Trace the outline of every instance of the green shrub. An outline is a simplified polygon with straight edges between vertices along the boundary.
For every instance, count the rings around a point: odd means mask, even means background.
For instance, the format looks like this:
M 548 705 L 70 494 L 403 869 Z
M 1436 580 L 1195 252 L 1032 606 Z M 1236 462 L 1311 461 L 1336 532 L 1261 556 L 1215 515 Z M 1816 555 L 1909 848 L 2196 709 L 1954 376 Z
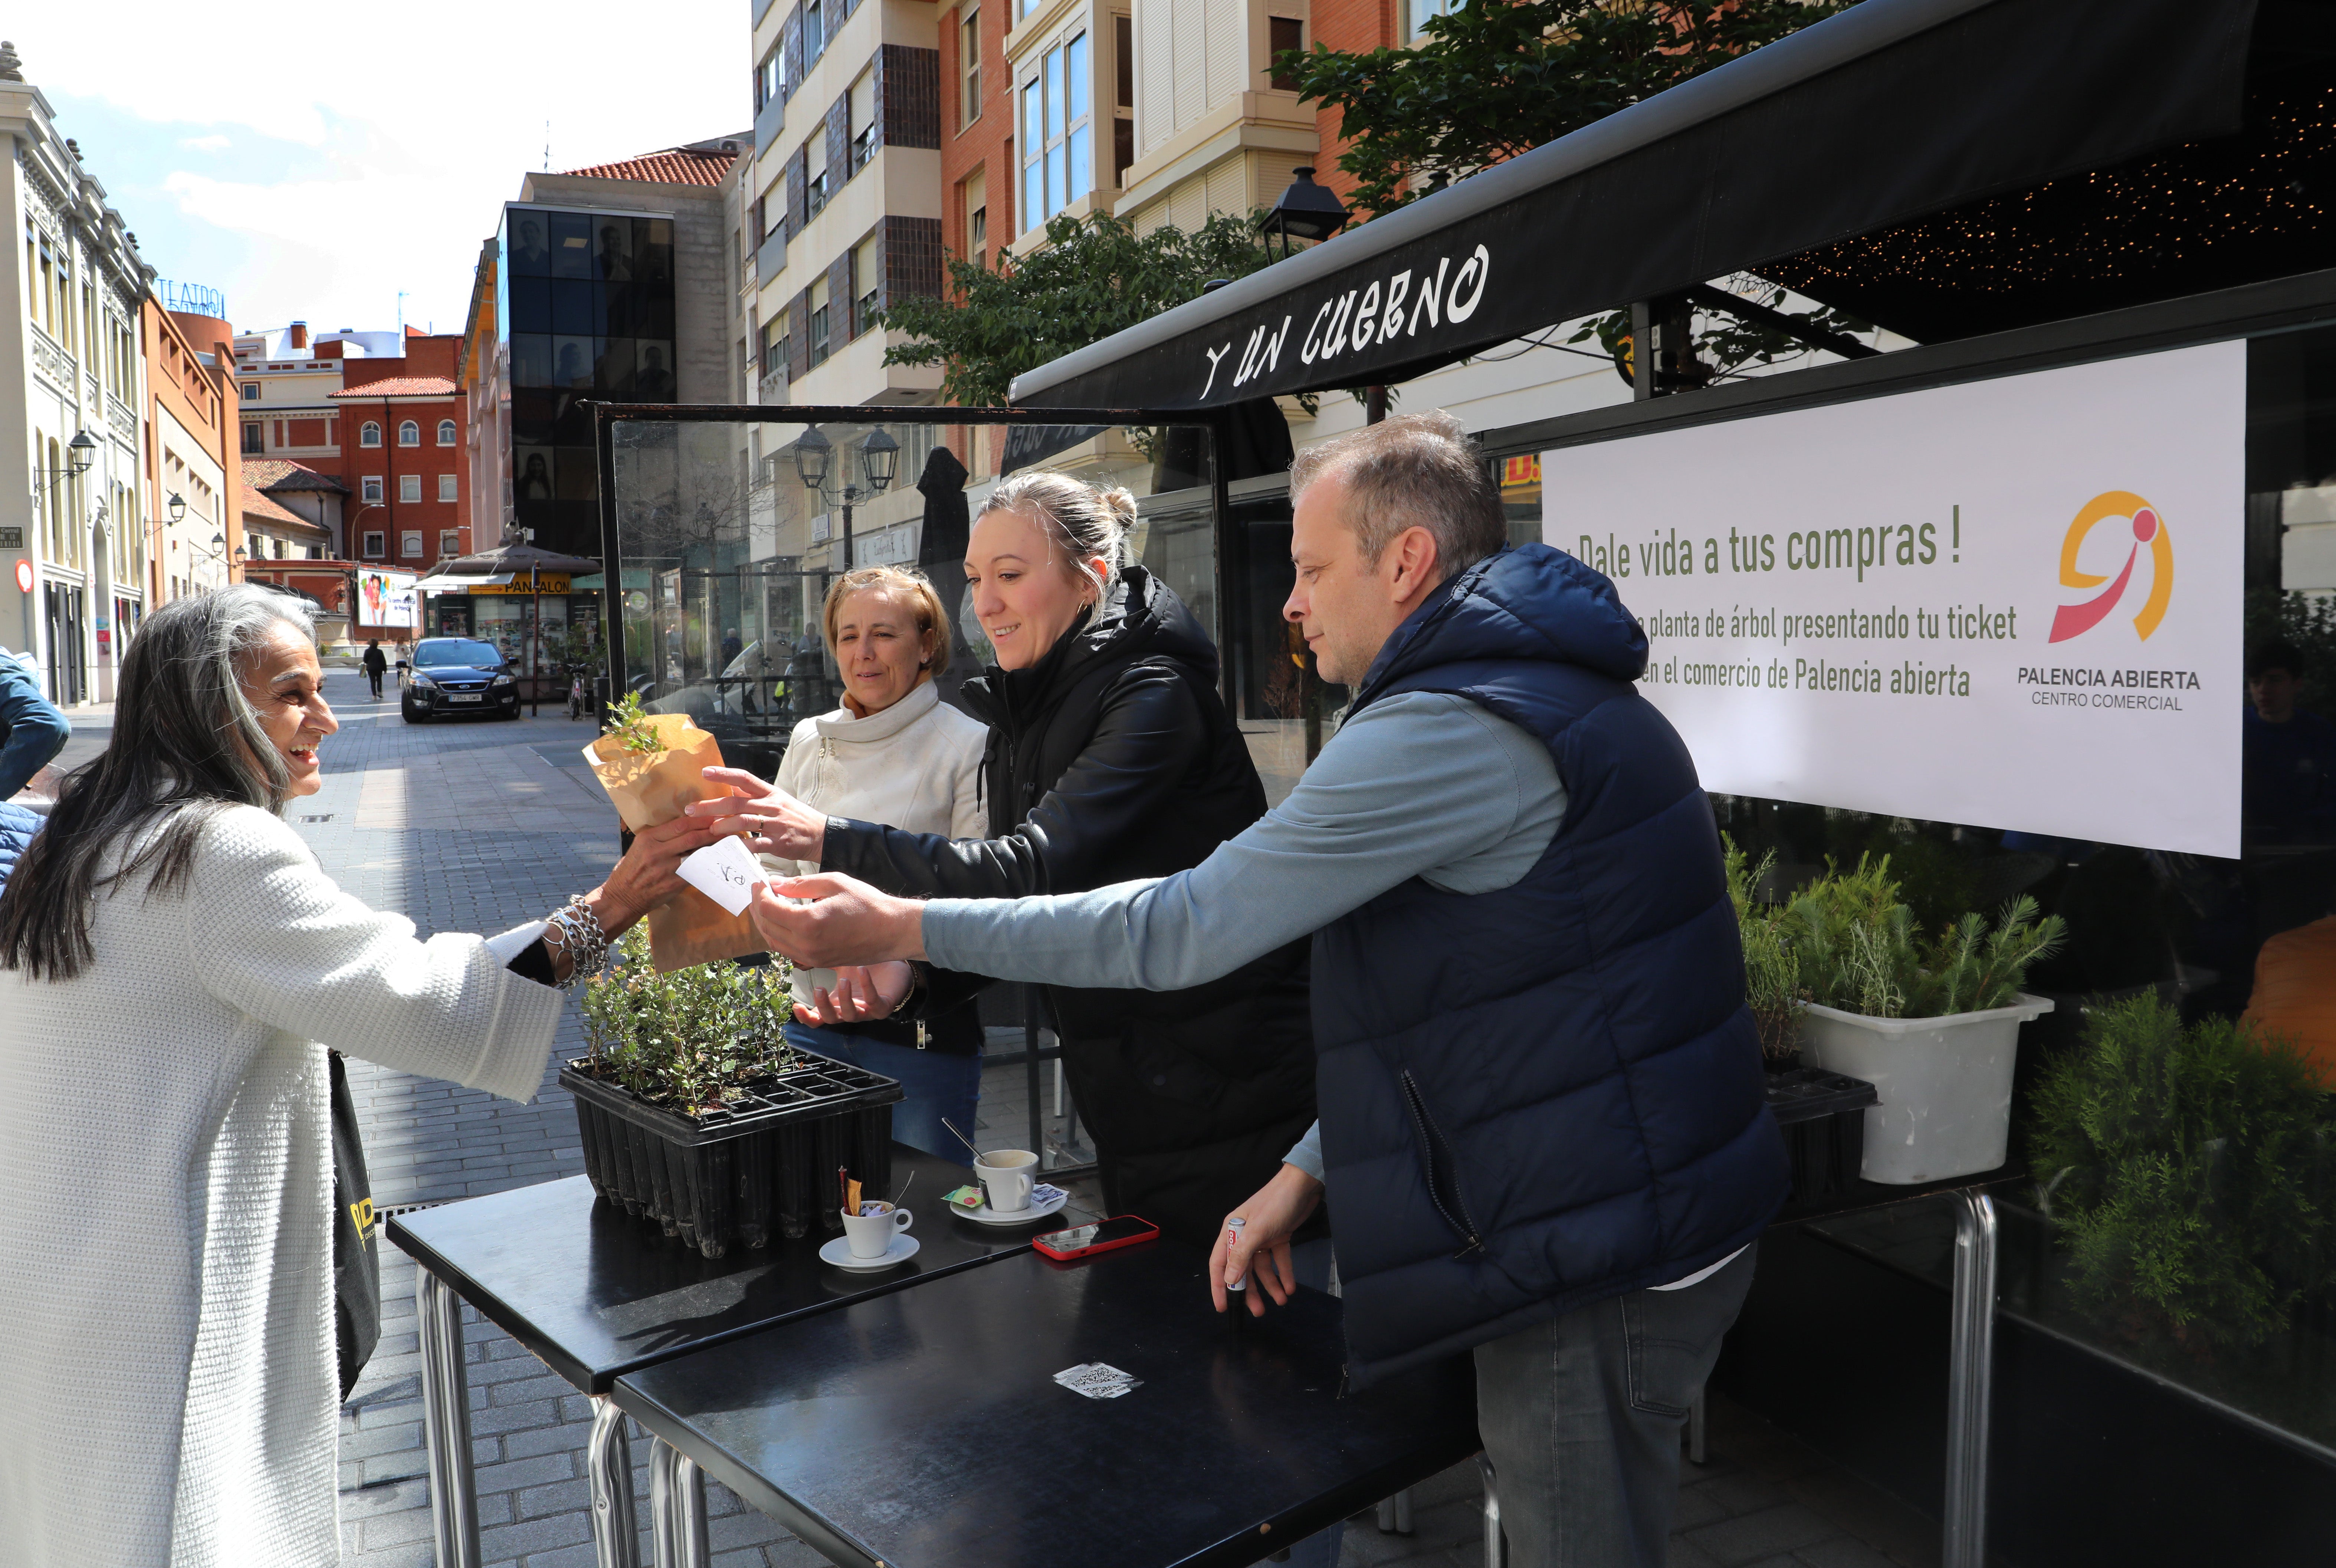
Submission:
M 738 1086 L 784 1069 L 793 1057 L 780 1031 L 791 1010 L 787 991 L 790 972 L 783 963 L 756 969 L 725 961 L 657 973 L 651 963 L 645 924 L 638 925 L 613 947 L 611 966 L 585 982 L 582 1013 L 594 1070 L 643 1098 L 696 1115 L 724 1103 Z
M 2330 1203 L 2336 1170 L 2329 1101 L 2311 1066 L 2285 1041 L 2260 1039 L 2232 1020 L 2214 1018 L 2185 1028 L 2175 1010 L 2148 995 L 2098 1008 L 2088 1019 L 2081 1045 L 2049 1066 L 2034 1098 L 2031 1144 L 2041 1207 L 2056 1226 L 2068 1251 L 2075 1298 L 2133 1338 L 2157 1331 L 2196 1351 L 2257 1343 L 2284 1328 L 2302 1297 L 2336 1284 Z
M 1797 1055 L 1796 1017 L 1802 997 L 1797 953 L 1782 933 L 1782 908 L 1757 902 L 1754 891 L 1774 867 L 1776 857 L 1771 850 L 1756 865 L 1727 835 L 1723 835 L 1728 886 L 1738 923 L 1746 972 L 1747 1004 L 1757 1027 L 1763 1055 L 1771 1060 L 1788 1061 Z
M 1963 912 L 1927 942 L 1890 873 L 1891 857 L 1862 855 L 1854 870 L 1844 872 L 1834 867 L 1790 902 L 1780 923 L 1785 937 L 1797 951 L 1799 975 L 1807 999 L 1848 1012 L 1876 1018 L 1932 1018 L 2002 1007 L 2016 999 L 2030 966 L 2057 950 L 2065 940 L 2065 924 L 2056 916 L 2039 918 L 2036 901 L 2024 896 L 2006 905 L 1993 928 L 1978 911 Z

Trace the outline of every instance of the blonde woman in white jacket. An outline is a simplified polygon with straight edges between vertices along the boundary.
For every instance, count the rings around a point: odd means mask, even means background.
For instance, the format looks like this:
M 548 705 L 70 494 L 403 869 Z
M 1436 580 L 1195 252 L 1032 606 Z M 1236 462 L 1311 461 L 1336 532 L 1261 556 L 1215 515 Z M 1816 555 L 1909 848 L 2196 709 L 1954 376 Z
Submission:
M 324 1568 L 339 1561 L 327 1047 L 526 1101 L 540 1085 L 569 980 L 605 940 L 679 891 L 678 860 L 714 837 L 691 819 L 643 833 L 607 881 L 540 920 L 493 939 L 443 933 L 420 940 L 408 920 L 372 910 L 334 885 L 280 812 L 320 785 L 318 745 L 336 731 L 306 615 L 297 599 L 238 584 L 161 607 L 147 618 L 123 662 L 112 743 L 98 762 L 75 773 L 0 896 L 0 1562 L 20 1568 Z
M 779 786 L 826 815 L 889 824 L 909 832 L 978 839 L 988 836 L 987 814 L 978 794 L 988 727 L 939 700 L 934 680 L 949 660 L 949 628 L 937 593 L 920 572 L 887 566 L 857 568 L 832 581 L 823 605 L 823 630 L 844 685 L 843 706 L 798 724 L 775 776 Z M 788 1038 L 803 1048 L 838 1057 L 902 1082 L 909 1097 L 895 1108 L 894 1136 L 910 1145 L 964 1164 L 964 1148 L 941 1126 L 943 1117 L 969 1129 L 978 1096 L 980 1031 L 974 1007 L 969 1003 L 916 1024 L 882 1020 L 817 1027 L 795 1021 L 785 1027 Z M 824 994 L 839 983 L 835 970 L 797 970 L 795 1000 L 825 1012 Z M 706 775 L 759 795 L 767 786 L 749 773 L 716 768 Z M 818 865 L 764 857 L 774 874 L 815 873 Z M 864 986 L 864 971 L 845 971 L 844 987 Z

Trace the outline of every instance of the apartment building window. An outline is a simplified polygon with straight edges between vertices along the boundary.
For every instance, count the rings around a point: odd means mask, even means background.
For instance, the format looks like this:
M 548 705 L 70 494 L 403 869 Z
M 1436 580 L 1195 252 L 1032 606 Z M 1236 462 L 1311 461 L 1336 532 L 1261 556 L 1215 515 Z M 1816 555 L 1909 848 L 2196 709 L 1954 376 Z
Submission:
M 1301 19 L 1270 15 L 1269 22 L 1270 82 L 1275 90 L 1295 92 L 1298 85 L 1295 74 L 1280 62 L 1280 55 L 1303 49 L 1303 23 Z
M 762 323 L 759 362 L 761 375 L 765 377 L 784 374 L 787 363 L 788 341 L 784 330 L 784 312 L 781 319 Z
M 1134 161 L 1134 53 L 1131 16 L 1121 15 L 1114 17 L 1114 103 L 1112 185 L 1123 189 L 1126 186 L 1125 170 Z
M 439 554 L 442 558 L 457 557 L 462 553 L 459 531 L 453 530 L 441 531 L 439 537 Z
M 987 239 L 986 170 L 978 170 L 962 182 L 960 187 L 966 220 L 965 245 L 968 258 L 978 266 L 983 260 Z
M 416 421 L 408 420 L 400 423 L 398 429 L 398 444 L 402 447 L 415 447 L 420 445 L 420 427 Z
M 826 32 L 822 5 L 816 0 L 810 0 L 803 8 L 803 56 L 806 71 L 822 56 L 826 44 Z
M 1091 83 L 1089 41 L 1085 31 L 1044 53 L 1040 72 L 1023 84 L 1024 227 L 1035 228 L 1093 190 L 1090 113 Z
M 978 5 L 966 12 L 959 25 L 960 42 L 960 127 L 969 126 L 979 119 L 982 106 L 981 83 L 982 73 Z
M 1452 8 L 1452 0 L 1406 0 L 1411 34 L 1416 38 L 1424 34 L 1426 24 L 1431 18 L 1448 15 Z
M 362 424 L 360 431 L 360 446 L 377 449 L 382 443 L 382 427 L 378 422 L 366 421 Z
M 382 476 L 369 475 L 361 478 L 361 498 L 362 502 L 378 504 L 383 501 L 384 484 Z
M 241 452 L 246 454 L 256 455 L 265 454 L 264 426 L 256 422 L 243 424 Z
M 810 317 L 809 363 L 813 368 L 824 362 L 830 352 L 830 293 L 828 278 L 822 276 L 814 281 L 809 292 Z
M 423 552 L 423 533 L 419 531 L 408 531 L 401 533 L 401 556 L 409 559 L 420 559 Z
M 243 401 L 258 401 L 261 395 L 261 385 L 257 383 L 246 383 L 241 389 L 241 397 Z
M 870 329 L 873 323 L 871 318 L 881 307 L 882 261 L 879 236 L 871 235 L 856 247 L 852 254 L 851 270 L 853 300 L 852 335 L 855 337 Z
M 806 183 L 806 204 L 808 215 L 815 216 L 823 209 L 830 195 L 826 125 L 823 119 L 813 130 L 805 143 Z
M 451 473 L 442 473 L 438 478 L 438 500 L 443 502 L 453 502 L 458 501 L 458 485 L 457 475 Z
M 863 73 L 853 83 L 848 95 L 846 124 L 849 151 L 850 173 L 855 176 L 867 163 L 874 151 L 875 139 L 874 112 L 875 93 L 872 69 Z
M 784 68 L 784 50 L 775 44 L 754 71 L 754 105 L 757 113 L 772 101 L 781 96 Z
M 422 477 L 414 474 L 400 475 L 400 502 L 417 503 L 422 500 Z
M 449 419 L 441 421 L 438 425 L 436 442 L 439 446 L 449 447 L 455 445 L 457 441 L 457 429 L 455 421 Z
M 385 532 L 382 531 L 366 531 L 362 535 L 364 558 L 369 560 L 378 560 L 385 557 Z

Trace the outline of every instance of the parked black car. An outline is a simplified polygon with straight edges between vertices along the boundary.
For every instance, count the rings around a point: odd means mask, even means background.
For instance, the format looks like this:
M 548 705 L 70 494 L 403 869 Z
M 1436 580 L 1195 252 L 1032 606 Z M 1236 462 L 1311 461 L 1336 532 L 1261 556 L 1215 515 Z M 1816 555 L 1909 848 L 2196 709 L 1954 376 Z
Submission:
M 415 645 L 401 696 L 402 715 L 407 723 L 419 724 L 432 717 L 491 713 L 503 719 L 517 719 L 521 705 L 515 677 L 503 655 L 492 643 L 463 638 L 424 638 Z

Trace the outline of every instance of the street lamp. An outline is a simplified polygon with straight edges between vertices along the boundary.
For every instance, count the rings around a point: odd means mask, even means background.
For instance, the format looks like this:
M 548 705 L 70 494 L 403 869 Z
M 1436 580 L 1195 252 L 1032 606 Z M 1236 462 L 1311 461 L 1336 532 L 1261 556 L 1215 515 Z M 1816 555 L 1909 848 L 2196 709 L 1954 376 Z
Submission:
M 177 492 L 172 492 L 168 499 L 168 510 L 170 521 L 174 524 L 182 522 L 187 511 L 187 504 L 182 495 Z
M 1294 180 L 1270 210 L 1260 217 L 1259 226 L 1263 235 L 1280 234 L 1284 258 L 1291 255 L 1291 240 L 1325 240 L 1345 226 L 1350 215 L 1333 192 L 1313 181 L 1313 167 L 1293 168 Z
M 879 425 L 861 442 L 861 469 L 870 499 L 889 488 L 895 476 L 900 452 L 899 443 Z M 795 444 L 794 459 L 798 475 L 806 489 L 825 496 L 826 482 L 834 450 L 832 443 L 814 427 L 809 427 Z M 864 498 L 857 484 L 847 482 L 842 492 L 843 568 L 848 571 L 852 566 L 852 508 Z

